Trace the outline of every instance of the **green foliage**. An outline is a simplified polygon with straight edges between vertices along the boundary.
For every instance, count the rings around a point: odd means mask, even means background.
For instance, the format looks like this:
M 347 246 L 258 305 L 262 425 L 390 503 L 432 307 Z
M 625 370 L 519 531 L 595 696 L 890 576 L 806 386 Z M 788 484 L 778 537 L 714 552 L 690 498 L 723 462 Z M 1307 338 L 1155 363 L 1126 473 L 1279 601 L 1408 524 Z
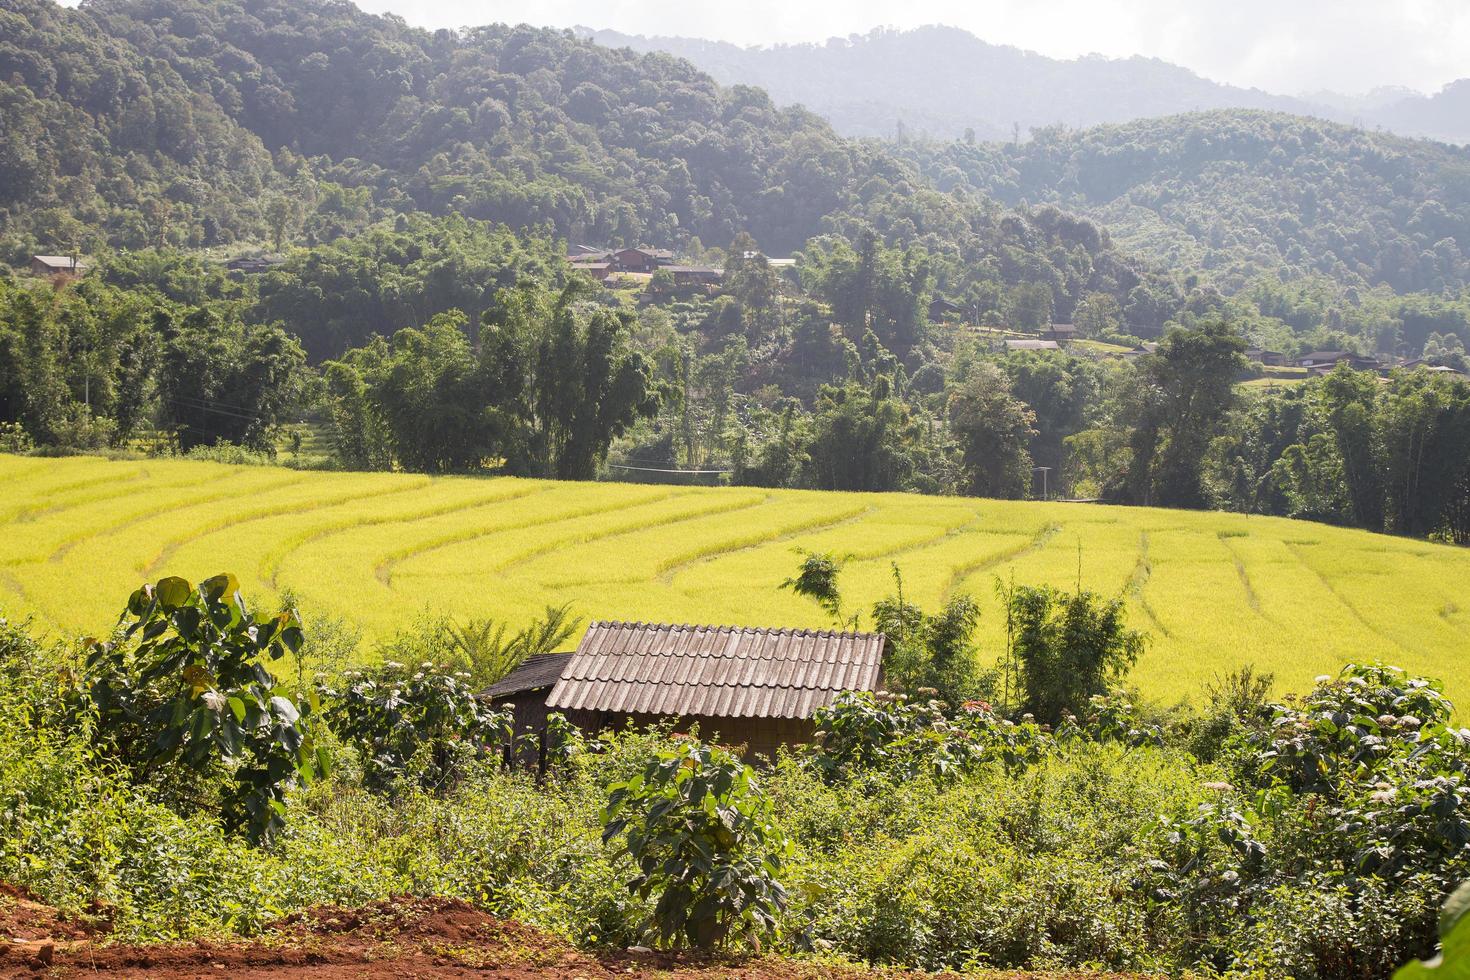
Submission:
M 445 793 L 461 783 L 474 762 L 486 756 L 512 736 L 510 717 L 481 700 L 465 672 L 447 670 L 429 661 L 414 667 L 388 661 L 371 670 L 348 670 L 343 676 L 340 689 L 326 687 L 319 693 L 326 706 L 326 722 L 339 739 L 357 748 L 362 762 L 364 786 L 373 791 L 395 793 L 410 785 L 435 793 Z
M 263 322 L 281 321 L 289 326 L 313 360 L 339 357 L 377 335 L 387 337 L 454 309 L 462 312 L 469 323 L 478 323 L 483 312 L 493 304 L 496 291 L 523 283 L 557 286 L 562 280 L 561 258 L 552 239 L 514 233 L 508 228 L 453 215 L 437 219 L 413 213 L 392 222 L 381 222 L 361 232 L 293 253 L 285 263 L 259 278 L 259 298 L 252 313 Z
M 87 693 L 97 716 L 97 735 L 105 750 L 129 768 L 136 780 L 169 779 L 175 767 L 205 775 L 224 768 L 230 780 L 222 790 L 221 816 L 227 828 L 247 831 L 253 841 L 268 841 L 284 827 L 286 790 L 297 781 L 309 781 L 328 767 L 327 757 L 315 748 L 300 707 L 270 673 L 270 664 L 302 644 L 301 625 L 293 611 L 263 618 L 250 613 L 233 576 L 224 573 L 195 586 L 175 576 L 143 587 L 130 596 L 120 637 L 109 642 L 93 642 L 87 655 Z
M 1005 374 L 998 368 L 988 364 L 974 366 L 962 384 L 951 392 L 949 400 L 950 422 L 962 454 L 962 469 L 965 475 L 964 492 L 977 496 L 1017 499 L 1029 496 L 1032 482 L 1032 459 L 1027 449 L 1029 441 L 1037 435 L 1035 412 L 1014 395 Z
M 788 589 L 817 603 L 839 625 L 845 627 L 850 623 L 856 627 L 856 615 L 849 621 L 843 614 L 841 595 L 838 585 L 838 577 L 842 567 L 842 561 L 833 557 L 830 553 L 804 553 L 798 575 L 784 581 L 779 588 Z
M 1198 327 L 1170 330 L 1155 353 L 1142 358 L 1117 421 L 1128 436 L 1131 458 L 1117 490 L 1130 503 L 1178 507 L 1204 507 L 1209 501 L 1201 463 L 1215 438 L 1223 431 L 1225 418 L 1235 399 L 1233 384 L 1244 363 L 1245 342 L 1230 323 L 1216 320 Z
M 569 641 L 580 627 L 581 619 L 572 615 L 570 603 L 547 607 L 543 615 L 512 634 L 506 623 L 487 618 L 475 619 L 463 623 L 447 622 L 442 624 L 443 638 L 436 637 L 432 644 L 446 647 L 452 660 L 463 667 L 468 676 L 468 684 L 479 691 L 504 677 L 529 657 L 556 651 Z
M 923 337 L 927 327 L 927 311 L 932 283 L 929 258 L 922 249 L 887 249 L 871 231 L 861 234 L 855 248 L 845 240 L 819 242 L 805 251 L 800 272 L 808 289 L 832 308 L 833 316 L 854 343 L 870 329 L 885 347 L 904 357 Z
M 1466 230 L 1470 215 L 1462 155 L 1452 147 L 1299 116 L 1244 110 L 1216 110 L 1075 130 L 1053 125 L 1033 131 L 1031 140 L 1017 144 L 913 146 L 905 148 L 932 177 L 944 176 L 946 185 L 988 192 L 1003 201 L 1047 201 L 1105 221 L 1118 240 L 1158 260 L 1208 270 L 1213 281 L 1236 286 L 1258 272 L 1323 273 L 1355 287 L 1384 283 L 1403 292 L 1466 284 Z
M 1384 384 L 1370 374 L 1341 368 L 1294 391 L 1247 407 L 1237 425 L 1242 432 L 1258 429 L 1257 437 L 1239 436 L 1215 458 L 1214 469 L 1236 468 L 1261 489 L 1248 497 L 1253 509 L 1420 536 L 1436 535 L 1452 541 L 1463 531 L 1470 467 L 1470 386 L 1419 371 L 1395 371 Z
M 890 396 L 882 383 L 870 387 L 850 381 L 843 386 L 823 385 L 819 391 L 811 425 L 811 439 L 804 448 L 807 457 L 806 482 L 817 489 L 874 491 L 895 490 L 906 486 L 914 469 L 913 443 L 915 434 L 909 406 Z
M 34 442 L 24 428 L 19 422 L 5 422 L 0 424 L 0 451 L 18 454 L 24 454 L 36 448 Z
M 244 324 L 234 299 L 211 296 L 208 284 L 182 282 L 198 272 L 193 263 L 152 254 L 156 267 L 137 254 L 106 263 L 98 275 L 70 285 L 0 283 L 0 419 L 19 423 L 42 445 L 91 450 L 127 443 L 152 428 L 169 432 L 184 451 L 226 440 L 259 452 L 273 452 L 276 432 L 300 410 L 308 395 L 304 353 L 294 339 L 279 327 Z
M 1438 906 L 1469 869 L 1463 847 L 1425 848 L 1437 832 L 1414 800 L 1440 786 L 1429 771 L 1463 764 L 1462 732 L 1400 713 L 1370 729 L 1357 716 L 1383 709 L 1442 717 L 1434 686 L 1382 668 L 1353 668 L 1314 691 L 1248 750 L 1210 767 L 1174 745 L 1127 737 L 1141 724 L 1126 700 L 1111 694 L 1050 736 L 1034 723 L 1010 724 L 977 702 L 946 713 L 934 705 L 853 694 L 825 713 L 822 745 L 802 755 L 783 754 L 760 779 L 760 798 L 735 798 L 749 771 L 729 756 L 659 730 L 605 732 L 557 755 L 556 777 L 538 785 L 530 775 L 468 761 L 457 786 L 435 794 L 406 783 L 392 796 L 368 791 L 349 750 L 329 777 L 286 793 L 284 823 L 271 850 L 251 848 L 211 820 L 189 819 L 158 803 L 93 750 L 95 715 L 72 715 L 65 704 L 70 651 L 37 644 L 16 627 L 0 624 L 0 876 L 74 912 L 103 905 L 123 939 L 248 933 L 310 904 L 350 905 L 394 895 L 446 894 L 593 946 L 624 947 L 640 940 L 663 892 L 628 890 L 646 871 L 634 855 L 602 843 L 609 780 L 628 785 L 612 833 L 621 846 L 646 829 L 651 874 L 686 888 L 715 887 L 713 904 L 682 903 L 676 944 L 719 936 L 728 945 L 775 922 L 778 950 L 815 947 L 871 963 L 923 968 L 1105 969 L 1357 980 L 1432 954 Z M 1342 795 L 1293 788 L 1263 764 L 1275 743 L 1303 737 L 1305 718 Z M 1422 850 L 1386 878 L 1353 862 L 1364 846 L 1392 849 L 1402 843 Z M 1362 737 L 1339 737 L 1320 724 L 1341 713 Z M 751 911 L 741 881 L 768 899 L 764 919 Z M 787 900 L 779 908 L 766 859 L 774 855 Z M 677 845 L 687 862 L 665 865 L 654 852 Z M 700 876 L 700 865 L 739 868 L 734 878 Z M 713 908 L 729 928 L 688 920 Z M 1253 701 L 1254 684 L 1221 684 Z M 1363 750 L 1374 738 L 1388 748 L 1382 758 Z
M 927 776 L 944 783 L 971 774 L 987 763 L 998 762 L 1010 771 L 1036 762 L 1055 748 L 1053 741 L 1031 720 L 1019 724 L 997 717 L 987 702 L 972 700 L 950 710 L 939 701 L 913 702 L 902 696 L 847 691 L 815 714 L 817 748 L 809 757 L 810 765 L 828 781 L 851 779 L 864 771 L 876 771 L 904 781 Z
M 927 614 L 904 599 L 901 574 L 895 564 L 896 594 L 875 604 L 873 610 L 874 628 L 888 637 L 889 649 L 885 658 L 885 677 L 897 690 L 912 694 L 930 691 L 952 706 L 977 695 L 980 681 L 977 652 L 973 643 L 973 635 L 980 618 L 980 608 L 973 598 L 964 594 L 952 596 L 937 614 Z
M 1108 685 L 1128 673 L 1145 646 L 1145 635 L 1126 626 L 1124 602 L 1121 598 L 1105 599 L 1085 590 L 1070 594 L 1048 587 L 1015 586 L 1005 594 L 1011 641 L 1007 656 L 1018 681 L 1022 710 L 1051 725 L 1061 720 L 1064 712 L 1078 713 L 1093 695 L 1106 693 Z
M 575 280 L 559 292 L 544 292 L 529 284 L 497 293 L 475 350 L 459 311 L 437 315 L 424 327 L 399 330 L 388 344 L 377 340 L 328 365 L 329 403 L 347 462 L 393 461 L 405 468 L 426 472 L 452 472 L 501 467 L 514 474 L 572 479 L 592 479 L 612 442 L 637 420 L 655 414 L 660 399 L 649 364 L 628 342 L 635 318 L 584 303 L 588 286 Z
M 1465 913 L 1470 907 L 1470 882 L 1460 885 L 1446 901 L 1440 917 L 1440 951 L 1434 959 L 1427 961 L 1415 961 L 1402 967 L 1394 973 L 1393 980 L 1463 980 L 1470 977 L 1470 920 Z
M 575 281 L 556 294 L 522 287 L 497 294 L 496 308 L 486 315 L 481 357 L 486 384 L 498 393 L 493 408 L 510 423 L 503 454 L 511 473 L 569 479 L 592 479 L 610 444 L 638 419 L 655 415 L 660 399 L 649 364 L 628 342 L 636 321 L 630 314 L 580 305 L 590 287 Z
M 761 937 L 778 934 L 778 920 L 786 905 L 786 892 L 777 879 L 790 845 L 773 823 L 770 806 L 757 784 L 754 771 L 724 750 L 685 739 L 650 762 L 640 775 L 610 786 L 604 817 L 603 843 L 615 841 L 638 865 L 639 874 L 629 883 L 630 890 L 646 898 L 657 895 L 649 927 L 661 945 L 707 949 L 748 942 L 759 948 Z

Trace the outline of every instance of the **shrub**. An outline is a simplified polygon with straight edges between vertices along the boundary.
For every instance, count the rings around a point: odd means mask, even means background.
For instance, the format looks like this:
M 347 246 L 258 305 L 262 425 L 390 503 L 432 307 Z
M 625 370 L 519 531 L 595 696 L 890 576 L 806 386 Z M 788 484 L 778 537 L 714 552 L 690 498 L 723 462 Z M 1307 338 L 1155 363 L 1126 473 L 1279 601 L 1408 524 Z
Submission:
M 770 806 L 759 789 L 753 769 L 724 750 L 686 738 L 660 754 L 637 777 L 610 786 L 604 819 L 603 843 L 617 841 L 639 868 L 628 888 L 642 897 L 658 896 L 648 928 L 660 945 L 708 949 L 745 941 L 759 947 L 761 937 L 776 933 L 778 918 L 785 906 L 787 894 L 776 878 L 790 845 L 772 822 Z
M 988 762 L 999 762 L 1009 769 L 1025 767 L 1056 747 L 1053 739 L 1032 722 L 1015 723 L 997 717 L 987 702 L 970 700 L 949 714 L 940 702 L 914 703 L 901 696 L 846 691 L 815 714 L 816 743 L 809 762 L 829 780 L 845 779 L 862 770 L 879 770 L 906 780 L 927 774 L 940 781 L 957 778 Z
M 901 690 L 912 694 L 931 689 L 943 700 L 954 706 L 980 692 L 981 679 L 972 637 L 979 620 L 980 608 L 970 596 L 962 594 L 951 597 L 938 614 L 927 614 L 903 598 L 901 578 L 895 566 L 894 574 L 898 589 L 896 595 L 878 602 L 873 609 L 875 628 L 885 634 L 890 644 L 890 653 L 885 664 L 886 676 Z
M 362 760 L 365 786 L 377 792 L 396 792 L 409 783 L 440 794 L 459 784 L 471 763 L 511 737 L 512 727 L 508 713 L 496 710 L 477 697 L 464 672 L 449 671 L 428 661 L 413 669 L 390 660 L 376 669 L 346 671 L 340 690 L 322 686 L 320 694 L 327 704 L 326 719 L 335 735 L 356 747 Z
M 32 451 L 35 447 L 34 441 L 22 425 L 18 422 L 0 422 L 0 452 L 23 454 Z
M 1011 641 L 1006 660 L 1012 665 L 1020 688 L 1023 710 L 1045 723 L 1056 724 L 1066 711 L 1079 712 L 1093 695 L 1106 693 L 1109 684 L 1124 677 L 1144 648 L 1145 635 L 1126 626 L 1123 600 L 1117 598 L 1106 600 L 1086 590 L 1070 594 L 1052 588 L 1018 586 L 1004 590 Z
M 298 779 L 309 781 L 328 765 L 325 756 L 316 753 L 299 707 L 273 677 L 268 664 L 301 645 L 302 634 L 298 617 L 289 610 L 261 619 L 250 612 L 233 575 L 225 573 L 194 586 L 179 577 L 166 578 L 133 592 L 123 618 L 133 617 L 115 641 L 90 643 L 87 660 L 88 694 L 98 719 L 97 733 L 106 748 L 128 766 L 138 781 L 160 774 L 172 779 L 175 764 L 199 776 L 226 769 L 230 781 L 224 785 L 221 816 L 228 828 L 245 830 L 255 842 L 266 840 L 283 826 L 285 790 Z

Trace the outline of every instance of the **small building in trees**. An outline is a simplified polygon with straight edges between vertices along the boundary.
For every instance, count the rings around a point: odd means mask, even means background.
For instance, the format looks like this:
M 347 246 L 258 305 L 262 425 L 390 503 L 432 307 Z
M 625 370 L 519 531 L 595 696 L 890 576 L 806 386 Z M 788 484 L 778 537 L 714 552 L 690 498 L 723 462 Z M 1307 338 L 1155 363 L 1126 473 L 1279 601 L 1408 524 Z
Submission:
M 227 272 L 239 276 L 261 274 L 269 271 L 279 265 L 283 264 L 284 260 L 278 257 L 259 256 L 255 257 L 239 257 L 228 261 L 225 265 Z
M 75 256 L 41 255 L 33 255 L 29 264 L 30 271 L 35 275 L 48 277 L 84 275 L 90 268 L 90 262 Z
M 1286 354 L 1257 347 L 1249 347 L 1244 353 L 1248 361 L 1266 366 L 1286 366 L 1289 360 Z
M 612 263 L 605 261 L 596 262 L 588 261 L 575 261 L 570 264 L 573 270 L 585 273 L 600 282 L 605 282 L 612 274 L 614 270 Z
M 936 296 L 929 304 L 927 314 L 929 322 L 940 323 L 959 316 L 962 311 L 960 305 Z
M 1346 364 L 1354 370 L 1374 370 L 1379 366 L 1376 360 L 1364 357 L 1348 351 L 1316 351 L 1304 355 L 1297 360 L 1297 366 L 1319 373 L 1331 372 L 1338 364 Z
M 1069 323 L 1053 323 L 1042 332 L 1042 338 L 1053 341 L 1060 345 L 1064 345 L 1075 339 L 1077 335 L 1076 327 Z
M 746 754 L 773 757 L 778 747 L 811 740 L 814 713 L 844 691 L 880 691 L 887 640 L 883 634 L 818 630 L 595 622 L 590 625 L 575 652 L 533 657 L 484 693 L 488 699 L 513 709 L 518 730 L 541 731 L 550 712 L 559 712 L 589 735 L 631 721 L 640 725 L 669 721 L 681 732 L 697 725 L 701 736 L 744 747 Z
M 682 287 L 697 286 L 716 286 L 720 284 L 723 278 L 723 271 L 718 268 L 705 266 L 667 265 L 661 267 L 660 271 L 668 273 L 673 279 L 675 284 Z
M 1005 352 L 1060 350 L 1060 345 L 1054 340 L 1047 339 L 1013 338 L 1004 340 Z
M 613 252 L 609 259 L 618 271 L 641 273 L 652 273 L 662 266 L 671 265 L 674 257 L 672 251 L 645 247 L 623 249 Z

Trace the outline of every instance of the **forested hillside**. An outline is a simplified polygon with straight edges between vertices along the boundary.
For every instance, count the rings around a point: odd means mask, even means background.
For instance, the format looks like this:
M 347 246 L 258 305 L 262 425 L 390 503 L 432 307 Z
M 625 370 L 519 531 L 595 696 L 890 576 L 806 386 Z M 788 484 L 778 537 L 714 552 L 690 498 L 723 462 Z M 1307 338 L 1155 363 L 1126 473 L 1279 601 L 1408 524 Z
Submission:
M 11 0 L 6 13 L 9 129 L 4 149 L 28 179 L 5 187 L 0 259 L 17 268 L 32 254 L 79 251 L 94 261 L 88 276 L 0 276 L 0 437 L 11 448 L 291 453 L 311 439 L 313 465 L 576 478 L 701 470 L 750 486 L 1020 497 L 1057 491 L 1125 503 L 1291 514 L 1425 537 L 1470 540 L 1463 432 L 1469 406 L 1457 378 L 1403 373 L 1356 390 L 1320 381 L 1248 398 L 1237 382 L 1307 379 L 1246 363 L 1248 346 L 1283 360 L 1316 350 L 1381 356 L 1384 373 L 1408 361 L 1458 376 L 1470 334 L 1470 152 L 1281 115 L 1222 111 L 1084 131 L 1044 130 L 1024 144 L 849 141 L 808 111 L 780 109 L 758 88 L 723 88 L 682 60 L 603 47 L 564 31 L 498 26 L 432 33 L 325 0 L 93 0 L 72 11 L 43 0 Z M 666 268 L 575 273 L 564 252 L 575 244 L 663 246 L 694 283 Z M 1418 424 L 1427 450 L 1402 458 L 1393 447 Z M 222 260 L 269 249 L 252 272 L 229 272 Z M 1119 249 L 1098 217 L 1156 261 Z M 1038 355 L 1045 332 L 1077 346 Z
M 269 191 L 284 184 L 263 144 L 207 93 L 200 93 L 165 60 L 156 59 L 105 29 L 87 13 L 66 10 L 47 0 L 15 0 L 0 7 L 0 233 L 24 236 L 57 252 L 94 247 L 102 238 L 120 245 L 203 244 L 225 237 L 264 235 Z
M 1122 243 L 1174 268 L 1199 269 L 1223 287 L 1238 286 L 1255 273 L 1323 273 L 1346 284 L 1385 284 L 1399 291 L 1459 289 L 1470 277 L 1470 150 L 1391 136 L 1300 117 L 1250 111 L 1216 111 L 1075 131 L 1046 128 L 1021 145 L 907 145 L 907 151 L 942 190 L 976 189 L 1006 202 L 1051 202 L 1100 220 Z
M 10 131 L 40 133 L 34 152 L 7 142 L 8 167 L 27 179 L 7 182 L 0 226 L 11 262 L 30 252 L 121 246 L 225 244 L 237 239 L 320 242 L 402 211 L 457 212 L 582 242 L 669 245 L 694 253 L 748 232 L 768 254 L 787 254 L 818 234 L 874 232 L 890 244 L 921 246 L 931 253 L 938 288 L 957 295 L 1027 280 L 1048 283 L 1063 316 L 1088 292 L 1112 293 L 1123 303 L 1140 283 L 1167 297 L 1164 279 L 1116 252 L 1099 229 L 1049 213 L 1008 212 L 971 193 L 936 194 L 906 161 L 884 148 L 845 140 L 810 112 L 778 109 L 762 90 L 722 87 L 681 60 L 606 49 L 558 31 L 499 26 L 433 34 L 335 3 L 97 0 L 71 12 L 44 0 L 16 0 L 8 16 L 20 43 L 7 45 L 3 88 Z M 86 155 L 63 143 L 83 138 Z M 165 147 L 148 157 L 133 145 Z

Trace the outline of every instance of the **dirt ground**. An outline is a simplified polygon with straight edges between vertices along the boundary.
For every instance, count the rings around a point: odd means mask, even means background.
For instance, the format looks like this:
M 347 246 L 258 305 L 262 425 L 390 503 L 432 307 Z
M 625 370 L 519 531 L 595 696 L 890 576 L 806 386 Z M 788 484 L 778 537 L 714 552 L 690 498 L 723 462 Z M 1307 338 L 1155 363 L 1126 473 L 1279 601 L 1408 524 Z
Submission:
M 287 918 L 258 940 L 133 947 L 108 942 L 104 917 L 68 919 L 16 889 L 0 884 L 0 977 L 71 978 L 91 976 L 181 978 L 313 978 L 317 980 L 360 980 L 487 976 L 517 980 L 867 980 L 896 974 L 828 967 L 770 956 L 712 960 L 683 955 L 630 951 L 595 955 L 576 951 L 565 942 L 518 923 L 493 918 L 456 899 L 404 898 L 352 909 L 321 907 Z M 1103 974 L 1046 974 L 1044 980 L 1108 980 Z M 994 980 L 1021 979 L 1023 974 L 996 974 Z M 1041 975 L 1026 974 L 1027 980 L 1043 980 Z

